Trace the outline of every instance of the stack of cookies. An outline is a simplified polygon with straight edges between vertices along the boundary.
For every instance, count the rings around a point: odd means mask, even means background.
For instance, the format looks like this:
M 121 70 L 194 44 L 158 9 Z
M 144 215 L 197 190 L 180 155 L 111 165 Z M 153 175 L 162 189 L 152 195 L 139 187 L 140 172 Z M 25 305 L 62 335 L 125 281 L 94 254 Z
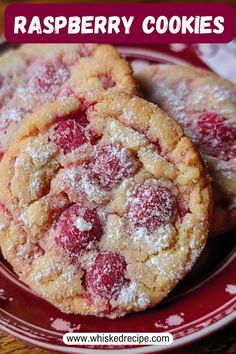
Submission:
M 129 65 L 111 45 L 24 45 L 3 55 L 0 60 L 0 243 L 3 255 L 13 267 L 20 280 L 63 312 L 114 318 L 153 307 L 163 299 L 192 268 L 205 246 L 210 225 L 213 233 L 235 226 L 235 132 L 236 90 L 233 85 L 206 71 L 177 67 L 168 65 L 151 67 L 139 73 L 135 79 Z M 214 184 L 215 205 L 213 214 L 215 221 L 211 224 L 212 198 L 210 177 L 201 156 L 206 159 Z

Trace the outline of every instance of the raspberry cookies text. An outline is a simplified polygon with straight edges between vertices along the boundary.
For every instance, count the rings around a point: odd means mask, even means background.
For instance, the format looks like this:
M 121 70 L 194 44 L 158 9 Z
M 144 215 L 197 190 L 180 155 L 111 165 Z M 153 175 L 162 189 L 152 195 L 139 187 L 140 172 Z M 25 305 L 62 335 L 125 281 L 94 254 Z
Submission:
M 5 34 L 8 41 L 15 43 L 52 43 L 65 43 L 86 42 L 93 43 L 98 42 L 123 43 L 159 43 L 178 42 L 223 43 L 231 41 L 234 35 L 234 11 L 228 4 L 216 4 L 212 5 L 200 4 L 183 5 L 179 4 L 137 4 L 133 5 L 129 4 L 122 5 L 116 4 L 103 5 L 81 4 L 29 4 L 21 5 L 13 4 L 7 7 L 5 15 Z
M 83 16 L 85 17 L 74 16 L 67 18 L 64 16 L 59 16 L 55 17 L 51 16 L 47 16 L 41 20 L 37 15 L 28 21 L 26 16 L 16 16 L 14 24 L 14 34 L 35 34 L 59 34 L 64 30 L 66 30 L 67 34 L 76 34 L 80 33 L 85 35 L 90 34 L 117 34 L 123 31 L 126 35 L 131 33 L 134 16 L 127 17 L 111 16 L 107 18 L 104 16 Z M 218 16 L 214 18 L 212 16 L 189 16 L 191 17 L 183 16 L 174 16 L 169 19 L 165 16 L 160 16 L 156 18 L 153 16 L 146 16 L 142 23 L 142 29 L 145 34 L 150 34 L 155 32 L 158 34 L 163 34 L 169 32 L 173 34 L 181 33 L 184 34 L 190 33 L 201 34 L 213 33 L 220 34 L 224 32 L 224 16 Z

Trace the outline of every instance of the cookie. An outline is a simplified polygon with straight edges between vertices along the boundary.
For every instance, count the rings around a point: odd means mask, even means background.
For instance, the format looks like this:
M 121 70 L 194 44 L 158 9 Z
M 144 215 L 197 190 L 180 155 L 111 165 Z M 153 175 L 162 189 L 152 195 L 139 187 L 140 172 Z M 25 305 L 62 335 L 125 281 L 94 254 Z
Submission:
M 136 86 L 129 64 L 122 58 L 114 47 L 107 45 L 85 44 L 37 45 L 25 45 L 2 56 L 0 60 L 0 158 L 6 149 L 13 134 L 16 130 L 18 125 L 26 114 L 34 112 L 43 105 L 77 92 L 93 89 L 98 91 L 119 89 L 132 94 L 136 94 Z
M 12 97 L 12 95 L 16 87 L 20 84 L 23 74 L 26 69 L 26 64 L 22 58 L 16 53 L 16 55 L 12 54 L 15 52 L 11 51 L 3 55 L 0 60 L 0 115 L 4 106 L 8 104 Z M 6 131 L 8 124 L 10 111 L 6 118 L 4 116 L 0 117 L 0 160 L 2 159 L 3 153 L 3 149 L 2 147 L 4 138 L 2 132 Z
M 184 129 L 186 134 L 194 142 L 206 161 L 213 180 L 214 211 L 210 233 L 212 236 L 222 234 L 236 227 L 236 222 L 236 85 L 222 78 L 211 72 L 206 70 L 175 65 L 158 65 L 151 66 L 139 72 L 136 76 L 145 93 L 146 98 L 157 104 L 171 116 L 177 119 Z
M 154 105 L 140 98 L 119 92 L 109 92 L 94 100 L 93 95 L 66 98 L 62 101 L 55 102 L 27 117 L 22 123 L 11 146 L 5 154 L 0 165 L 0 241 L 4 256 L 12 265 L 21 280 L 63 312 L 102 316 L 113 318 L 154 306 L 165 297 L 193 266 L 205 245 L 211 208 L 210 184 L 199 155 L 178 124 Z

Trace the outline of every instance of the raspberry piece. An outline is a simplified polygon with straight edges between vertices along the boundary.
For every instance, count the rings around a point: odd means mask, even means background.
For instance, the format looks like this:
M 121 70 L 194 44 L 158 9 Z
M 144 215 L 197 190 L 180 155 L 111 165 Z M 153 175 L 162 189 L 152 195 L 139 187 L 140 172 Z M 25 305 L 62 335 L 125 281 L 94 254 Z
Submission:
M 128 151 L 114 144 L 110 144 L 103 147 L 99 150 L 96 159 L 94 166 L 94 172 L 100 184 L 105 188 L 109 189 L 120 183 L 125 177 L 127 177 L 132 170 L 133 163 L 132 162 L 132 158 Z
M 78 254 L 82 251 L 93 248 L 102 235 L 102 227 L 99 219 L 95 211 L 86 208 L 79 204 L 75 204 L 63 212 L 59 218 L 57 222 L 56 229 L 56 235 L 58 235 L 55 239 L 57 244 L 68 252 L 72 255 Z
M 51 91 L 53 87 L 57 86 L 61 86 L 65 81 L 67 81 L 70 75 L 69 69 L 63 64 L 61 63 L 53 63 L 50 62 L 46 63 L 38 64 L 35 68 L 35 69 L 34 73 L 29 82 L 29 86 L 32 90 L 34 92 L 39 94 L 46 93 Z
M 149 232 L 153 232 L 159 227 L 172 221 L 175 215 L 176 203 L 175 199 L 171 191 L 164 187 L 159 185 L 152 181 L 146 181 L 135 189 L 131 196 L 128 200 L 127 209 L 127 213 L 128 219 L 131 225 L 135 228 L 146 228 Z
M 79 52 L 79 56 L 82 58 L 84 57 L 88 57 L 92 55 L 92 50 L 88 48 L 89 47 L 85 44 L 80 44 L 78 52 Z
M 87 138 L 84 130 L 78 122 L 72 119 L 69 119 L 58 123 L 54 128 L 52 135 L 52 140 L 57 146 L 61 148 L 65 155 L 66 154 L 67 154 L 78 148 L 87 142 Z
M 105 252 L 98 255 L 95 262 L 91 268 L 87 272 L 85 276 L 85 283 L 86 287 L 90 293 L 97 295 L 109 300 L 114 296 L 118 295 L 122 287 L 127 281 L 125 277 L 126 262 L 122 256 L 117 253 Z
M 8 127 L 9 127 L 12 122 L 8 119 L 6 119 L 2 121 L 0 125 L 0 133 L 4 134 L 4 136 L 7 132 Z
M 205 151 L 215 156 L 223 149 L 230 150 L 230 146 L 233 142 L 236 136 L 236 127 L 235 127 L 221 115 L 214 113 L 202 113 L 198 120 L 198 128 L 200 141 Z
M 116 84 L 116 83 L 109 75 L 105 74 L 102 75 L 101 76 L 100 74 L 99 79 L 102 81 L 104 89 L 106 90 L 115 86 Z
M 73 89 L 69 87 L 63 87 L 61 91 L 59 92 L 58 97 L 58 98 L 62 98 L 71 96 L 73 93 Z

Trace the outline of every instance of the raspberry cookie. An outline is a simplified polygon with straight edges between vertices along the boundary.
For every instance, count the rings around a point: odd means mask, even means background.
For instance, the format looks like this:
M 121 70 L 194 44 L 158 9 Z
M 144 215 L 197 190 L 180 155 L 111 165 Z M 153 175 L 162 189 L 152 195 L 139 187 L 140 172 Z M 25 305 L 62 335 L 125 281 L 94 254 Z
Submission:
M 199 156 L 189 139 L 185 137 L 179 125 L 154 105 L 138 97 L 132 97 L 124 93 L 106 93 L 96 100 L 90 95 L 78 98 L 72 97 L 50 104 L 25 119 L 16 135 L 14 142 L 4 156 L 0 166 L 0 240 L 3 254 L 12 265 L 22 281 L 29 285 L 32 289 L 64 312 L 115 318 L 130 312 L 143 310 L 154 306 L 165 297 L 193 266 L 206 242 L 211 204 L 209 182 Z
M 236 226 L 236 86 L 232 83 L 206 70 L 183 67 L 175 65 L 159 65 L 148 67 L 137 74 L 137 78 L 144 90 L 146 98 L 156 103 L 171 116 L 177 119 L 184 129 L 187 134 L 197 146 L 207 162 L 213 181 L 214 210 L 210 235 L 221 234 L 232 229 Z
M 2 56 L 0 61 L 0 158 L 6 149 L 12 135 L 17 128 L 18 124 L 27 113 L 32 113 L 44 104 L 49 103 L 69 95 L 80 91 L 93 89 L 98 91 L 119 89 L 132 94 L 136 94 L 136 85 L 132 77 L 132 72 L 127 62 L 121 58 L 117 51 L 114 47 L 107 45 L 86 44 L 68 45 L 64 44 L 60 45 L 32 45 L 25 45 Z

